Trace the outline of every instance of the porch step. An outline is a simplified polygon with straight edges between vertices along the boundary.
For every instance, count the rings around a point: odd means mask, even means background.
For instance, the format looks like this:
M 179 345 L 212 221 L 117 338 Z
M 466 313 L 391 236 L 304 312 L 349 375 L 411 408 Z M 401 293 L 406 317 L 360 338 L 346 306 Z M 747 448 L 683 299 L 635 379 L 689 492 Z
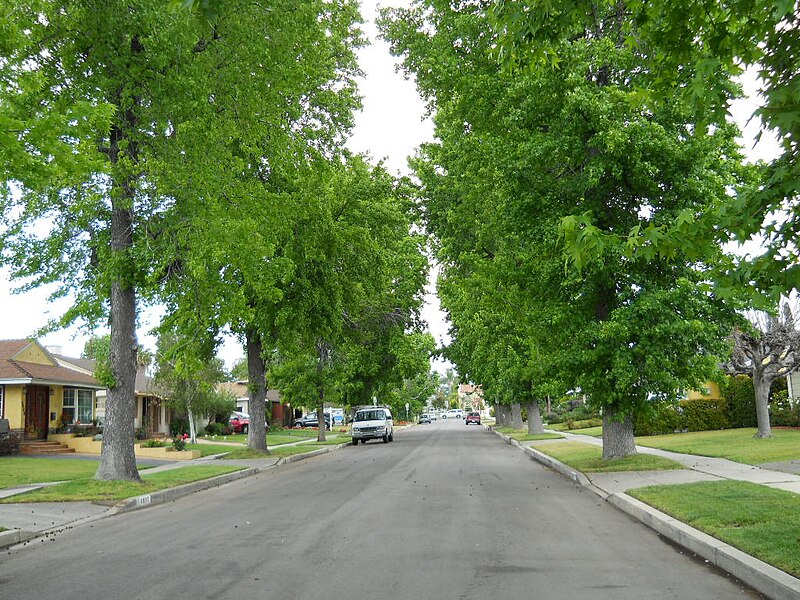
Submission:
M 36 441 L 24 441 L 19 444 L 19 455 L 25 455 L 54 454 L 75 453 L 75 449 L 54 441 L 49 441 L 40 440 Z

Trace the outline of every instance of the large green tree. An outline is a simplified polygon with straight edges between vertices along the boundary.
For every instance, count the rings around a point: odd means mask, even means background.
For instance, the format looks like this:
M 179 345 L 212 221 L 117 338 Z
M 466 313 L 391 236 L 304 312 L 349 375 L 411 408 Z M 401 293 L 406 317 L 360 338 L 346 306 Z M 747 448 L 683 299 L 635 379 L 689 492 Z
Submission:
M 57 282 L 56 295 L 75 294 L 74 305 L 55 326 L 83 319 L 92 324 L 108 319 L 111 329 L 109 393 L 103 451 L 97 478 L 139 480 L 133 449 L 134 383 L 136 364 L 136 324 L 140 301 L 174 297 L 169 286 L 179 273 L 217 269 L 216 278 L 236 278 L 242 288 L 241 268 L 228 269 L 215 242 L 232 235 L 252 241 L 241 249 L 252 272 L 256 261 L 281 274 L 283 265 L 267 265 L 273 245 L 269 235 L 261 251 L 253 252 L 270 225 L 281 224 L 279 183 L 304 167 L 310 154 L 323 154 L 341 138 L 352 116 L 354 85 L 346 83 L 356 72 L 352 51 L 358 7 L 352 2 L 274 2 L 270 6 L 230 1 L 195 18 L 156 0 L 127 2 L 7 2 L 0 26 L 5 34 L 0 72 L 0 133 L 3 137 L 3 258 L 28 288 Z M 194 286 L 196 311 L 175 321 L 196 326 L 177 330 L 187 337 L 212 338 L 233 318 L 202 319 L 200 309 L 218 297 L 210 286 Z M 255 286 L 266 271 L 260 270 L 246 281 Z M 270 221 L 243 218 L 255 214 L 270 214 Z
M 517 328 L 547 364 L 558 371 L 557 382 L 583 391 L 604 413 L 604 457 L 610 458 L 634 452 L 632 418 L 655 397 L 675 398 L 681 389 L 698 385 L 714 368 L 733 314 L 704 281 L 725 259 L 713 241 L 691 240 L 662 253 L 655 238 L 645 236 L 630 244 L 629 232 L 687 225 L 726 197 L 728 187 L 739 183 L 739 153 L 734 141 L 736 131 L 713 114 L 703 114 L 703 120 L 680 104 L 650 104 L 646 92 L 651 56 L 624 35 L 627 14 L 616 5 L 598 4 L 590 19 L 556 41 L 560 68 L 505 73 L 495 61 L 496 36 L 487 23 L 488 2 L 457 6 L 435 1 L 418 3 L 415 9 L 395 11 L 385 23 L 387 34 L 434 109 L 438 142 L 422 149 L 419 168 L 429 232 L 440 238 L 439 251 L 447 277 L 471 276 L 475 264 L 492 260 L 499 274 L 493 280 L 514 282 L 520 287 L 508 299 L 527 298 L 522 307 L 530 316 Z
M 667 250 L 692 238 L 746 241 L 759 240 L 765 251 L 739 260 L 722 286 L 752 286 L 765 308 L 775 307 L 781 295 L 797 289 L 800 260 L 796 241 L 800 232 L 800 204 L 797 200 L 800 177 L 797 149 L 800 136 L 800 96 L 797 74 L 800 67 L 800 37 L 796 36 L 799 16 L 796 2 L 780 0 L 702 0 L 689 3 L 671 0 L 625 2 L 586 0 L 563 3 L 535 0 L 516 1 L 496 0 L 488 11 L 498 33 L 497 50 L 502 62 L 513 69 L 558 69 L 562 58 L 562 41 L 593 29 L 596 14 L 615 10 L 622 18 L 616 32 L 622 43 L 647 48 L 649 63 L 638 76 L 647 83 L 640 90 L 654 103 L 680 103 L 693 113 L 698 124 L 724 120 L 739 89 L 730 82 L 750 68 L 758 73 L 759 95 L 750 99 L 757 106 L 753 115 L 761 125 L 761 131 L 778 139 L 782 151 L 776 159 L 760 164 L 761 185 L 739 187 L 735 196 L 699 217 L 691 226 L 651 228 L 631 233 L 631 237 L 660 235 L 672 241 L 661 246 Z

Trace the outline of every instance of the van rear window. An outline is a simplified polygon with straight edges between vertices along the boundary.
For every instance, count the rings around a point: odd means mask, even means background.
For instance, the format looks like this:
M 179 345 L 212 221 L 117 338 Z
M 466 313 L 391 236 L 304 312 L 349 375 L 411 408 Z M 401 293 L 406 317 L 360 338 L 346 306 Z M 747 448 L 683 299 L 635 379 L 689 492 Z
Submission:
M 385 419 L 385 411 L 381 410 L 370 410 L 366 411 L 361 411 L 357 412 L 355 417 L 355 421 L 362 421 L 381 420 Z

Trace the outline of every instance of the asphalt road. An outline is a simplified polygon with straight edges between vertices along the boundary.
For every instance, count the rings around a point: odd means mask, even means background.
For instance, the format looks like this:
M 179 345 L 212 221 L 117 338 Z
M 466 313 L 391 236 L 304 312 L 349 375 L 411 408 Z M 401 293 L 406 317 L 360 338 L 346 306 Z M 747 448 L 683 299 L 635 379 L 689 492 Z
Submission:
M 662 541 L 657 535 L 588 492 L 548 470 L 480 427 L 467 427 L 459 420 L 429 424 L 396 432 L 394 443 L 371 442 L 289 465 L 166 504 L 98 521 L 3 554 L 0 558 L 0 598 L 5 599 L 272 599 L 276 600 L 347 599 L 477 600 L 496 599 L 726 599 L 759 597 L 725 576 Z

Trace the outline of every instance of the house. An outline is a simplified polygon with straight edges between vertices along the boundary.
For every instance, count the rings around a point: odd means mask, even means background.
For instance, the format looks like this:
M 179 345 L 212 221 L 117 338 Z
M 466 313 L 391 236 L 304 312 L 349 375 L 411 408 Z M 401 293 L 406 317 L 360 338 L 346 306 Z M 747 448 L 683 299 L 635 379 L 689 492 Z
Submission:
M 688 390 L 686 393 L 686 400 L 699 400 L 708 399 L 718 400 L 724 398 L 720 386 L 716 382 L 710 381 L 706 381 L 700 390 Z
M 50 432 L 65 425 L 84 424 L 91 423 L 96 417 L 96 393 L 105 387 L 93 377 L 90 372 L 66 361 L 61 361 L 37 341 L 32 339 L 0 341 L 0 417 L 9 420 L 9 429 L 27 440 L 45 440 Z
M 790 373 L 787 377 L 788 394 L 791 402 L 794 404 L 800 400 L 800 371 L 795 371 Z
M 272 423 L 283 423 L 284 426 L 291 426 L 292 422 L 291 408 L 290 405 L 282 403 L 280 392 L 275 389 L 267 389 L 267 400 L 272 418 Z M 235 410 L 244 413 L 249 414 L 249 397 L 248 382 L 243 380 L 231 382 L 222 382 L 217 385 L 218 390 L 230 393 L 234 398 L 236 402 L 236 406 Z

